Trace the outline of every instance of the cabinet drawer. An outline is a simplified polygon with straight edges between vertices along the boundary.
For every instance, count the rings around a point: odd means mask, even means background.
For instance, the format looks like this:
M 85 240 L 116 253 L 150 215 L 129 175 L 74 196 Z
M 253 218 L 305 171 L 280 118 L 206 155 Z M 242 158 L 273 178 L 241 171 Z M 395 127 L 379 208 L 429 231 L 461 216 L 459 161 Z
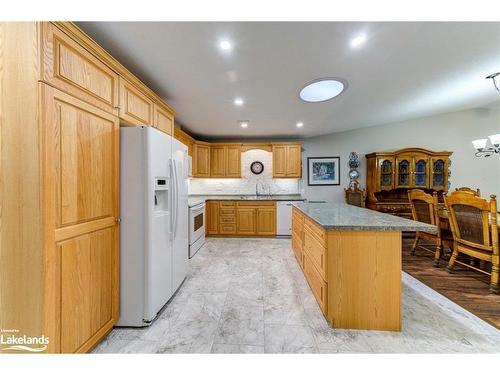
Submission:
M 233 215 L 222 215 L 219 217 L 219 221 L 221 224 L 226 223 L 235 223 L 235 216 Z
M 303 267 L 304 273 L 311 289 L 321 309 L 326 316 L 327 312 L 327 284 L 322 278 L 306 253 L 303 257 Z
M 42 27 L 43 39 L 41 52 L 43 68 L 41 74 L 41 79 L 46 82 L 74 96 L 111 113 L 116 114 L 118 103 L 118 74 L 111 69 L 83 47 L 51 23 L 44 22 Z
M 273 207 L 275 206 L 275 202 L 273 201 L 238 201 L 237 204 L 238 207 L 246 207 L 250 206 L 259 207 Z
M 326 231 L 320 226 L 310 219 L 306 217 L 304 219 L 304 227 L 309 229 L 310 231 L 316 238 L 321 244 L 326 245 Z
M 233 207 L 234 209 L 235 203 L 234 201 L 233 201 L 220 201 L 219 204 L 221 208 L 224 207 Z
M 296 237 L 292 236 L 292 248 L 294 252 L 296 258 L 300 266 L 303 267 L 302 256 L 302 242 L 297 238 Z
M 224 223 L 223 225 L 222 222 L 219 226 L 219 234 L 235 234 L 236 232 L 236 228 L 235 224 L 228 224 Z
M 319 242 L 316 237 L 311 232 L 307 226 L 304 231 L 303 240 L 303 250 L 314 264 L 317 267 L 318 271 L 323 279 L 326 279 L 326 250 L 322 243 Z
M 220 210 L 220 214 L 223 215 L 233 215 L 235 214 L 235 210 L 231 208 L 221 208 Z

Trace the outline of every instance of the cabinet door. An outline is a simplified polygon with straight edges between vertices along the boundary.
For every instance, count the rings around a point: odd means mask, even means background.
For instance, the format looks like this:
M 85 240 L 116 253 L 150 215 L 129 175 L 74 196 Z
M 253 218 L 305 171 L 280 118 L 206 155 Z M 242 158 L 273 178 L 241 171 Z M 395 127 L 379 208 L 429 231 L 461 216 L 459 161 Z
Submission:
M 220 146 L 210 145 L 210 177 L 214 177 L 218 178 L 226 176 L 225 169 L 226 171 L 226 146 Z
M 286 163 L 286 159 L 287 149 L 286 145 L 273 145 L 272 149 L 273 157 L 273 177 L 277 178 L 281 178 L 286 177 L 287 168 Z
M 447 158 L 432 158 L 431 161 L 430 188 L 436 190 L 440 190 L 447 191 L 448 189 L 447 183 L 448 177 L 448 167 Z
M 227 146 L 226 163 L 226 177 L 239 178 L 241 177 L 241 148 L 238 144 L 238 146 Z
M 286 164 L 286 177 L 295 178 L 301 178 L 301 145 L 287 145 Z
M 42 27 L 43 40 L 41 52 L 43 68 L 41 74 L 44 81 L 83 100 L 111 113 L 117 113 L 118 99 L 118 74 L 111 69 L 80 45 L 51 23 L 43 22 Z
M 411 157 L 396 157 L 396 187 L 401 188 L 406 188 L 411 187 L 411 182 L 412 168 Z
M 207 201 L 206 204 L 206 230 L 205 230 L 207 235 L 217 235 L 219 232 L 219 201 Z
M 429 165 L 428 158 L 423 156 L 418 156 L 418 155 L 414 157 L 413 167 L 413 171 L 412 186 L 419 188 L 429 188 Z
M 120 118 L 130 125 L 153 125 L 153 102 L 139 89 L 124 79 L 120 78 L 119 94 L 120 98 L 119 112 Z
M 256 235 L 256 208 L 237 208 L 237 216 L 236 220 L 237 224 L 237 234 L 242 235 Z
M 119 188 L 119 118 L 47 85 L 42 85 L 44 146 L 44 188 L 47 192 L 45 200 L 54 202 L 47 206 L 50 211 L 46 217 L 46 230 L 53 228 L 52 234 L 47 233 L 47 238 L 52 238 L 55 242 L 47 247 L 46 257 L 51 260 L 47 262 L 46 298 L 51 310 L 47 320 L 52 322 L 54 341 L 61 339 L 55 346 L 62 352 L 87 351 L 104 336 L 118 318 L 118 227 L 117 223 Z
M 394 181 L 394 177 L 395 173 L 394 168 L 394 158 L 377 158 L 377 180 L 378 190 L 389 190 L 393 189 L 395 184 Z
M 76 352 L 104 327 L 113 323 L 114 316 L 113 297 L 115 288 L 113 276 L 116 265 L 115 242 L 115 228 L 108 228 L 82 235 L 59 243 L 57 247 L 60 254 L 61 264 L 61 352 L 66 353 Z
M 167 134 L 172 135 L 173 133 L 174 122 L 174 118 L 171 113 L 159 105 L 155 103 L 154 108 L 153 125 L 158 129 L 166 133 Z
M 194 169 L 193 173 L 194 177 L 210 177 L 210 146 L 197 143 L 195 143 L 194 148 Z
M 271 236 L 276 235 L 276 210 L 268 208 L 257 208 L 257 235 L 267 235 Z

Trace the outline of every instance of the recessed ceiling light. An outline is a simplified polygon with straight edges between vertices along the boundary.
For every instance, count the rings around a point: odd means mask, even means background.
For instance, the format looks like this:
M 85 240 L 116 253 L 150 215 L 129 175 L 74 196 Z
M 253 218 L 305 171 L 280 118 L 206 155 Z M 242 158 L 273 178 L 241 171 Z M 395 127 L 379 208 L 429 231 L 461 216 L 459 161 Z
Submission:
M 310 102 L 321 102 L 329 100 L 341 94 L 347 87 L 347 83 L 345 80 L 338 78 L 323 78 L 309 83 L 300 91 L 299 96 L 303 101 Z
M 234 101 L 233 101 L 236 106 L 242 106 L 244 103 L 243 99 L 238 97 L 239 98 L 235 98 Z
M 361 34 L 359 35 L 358 35 L 352 39 L 351 38 L 350 44 L 351 48 L 357 48 L 363 45 L 366 41 L 366 36 L 365 34 Z
M 299 128 L 303 127 L 304 124 L 301 122 L 299 122 L 295 125 Z
M 219 43 L 219 48 L 224 51 L 228 51 L 232 49 L 232 43 L 228 40 L 221 40 Z
M 248 126 L 248 121 L 242 121 L 241 120 L 240 125 L 242 128 L 247 128 Z

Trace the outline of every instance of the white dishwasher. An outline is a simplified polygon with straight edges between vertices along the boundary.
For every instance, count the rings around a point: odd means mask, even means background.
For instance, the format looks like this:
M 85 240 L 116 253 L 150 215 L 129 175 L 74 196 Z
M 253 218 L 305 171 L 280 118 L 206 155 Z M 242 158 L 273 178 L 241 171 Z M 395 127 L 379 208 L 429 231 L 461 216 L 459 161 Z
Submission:
M 277 201 L 277 236 L 291 236 L 292 232 L 292 205 L 291 201 Z

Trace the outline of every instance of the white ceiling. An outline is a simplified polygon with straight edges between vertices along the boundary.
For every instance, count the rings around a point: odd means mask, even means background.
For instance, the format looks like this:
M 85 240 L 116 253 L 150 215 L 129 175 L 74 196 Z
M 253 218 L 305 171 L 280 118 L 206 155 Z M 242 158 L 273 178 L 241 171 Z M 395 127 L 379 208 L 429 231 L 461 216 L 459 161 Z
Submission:
M 177 111 L 177 121 L 194 134 L 208 138 L 263 137 L 307 137 L 482 106 L 494 106 L 500 99 L 500 95 L 485 76 L 500 70 L 500 23 L 459 23 L 389 22 L 371 23 L 349 22 L 316 23 L 278 22 L 213 23 L 149 22 L 78 22 L 79 26 L 169 103 Z M 339 97 L 323 103 L 304 103 L 297 96 L 304 84 L 320 77 L 341 77 L 348 81 L 349 88 Z M 367 33 L 367 43 L 355 51 L 349 47 L 349 40 L 360 33 Z M 229 38 L 235 44 L 231 53 L 224 53 L 217 47 L 221 38 Z M 232 101 L 237 96 L 245 99 L 244 107 L 236 107 Z M 250 120 L 246 130 L 239 127 L 237 120 Z M 294 125 L 301 120 L 305 126 L 299 129 Z

